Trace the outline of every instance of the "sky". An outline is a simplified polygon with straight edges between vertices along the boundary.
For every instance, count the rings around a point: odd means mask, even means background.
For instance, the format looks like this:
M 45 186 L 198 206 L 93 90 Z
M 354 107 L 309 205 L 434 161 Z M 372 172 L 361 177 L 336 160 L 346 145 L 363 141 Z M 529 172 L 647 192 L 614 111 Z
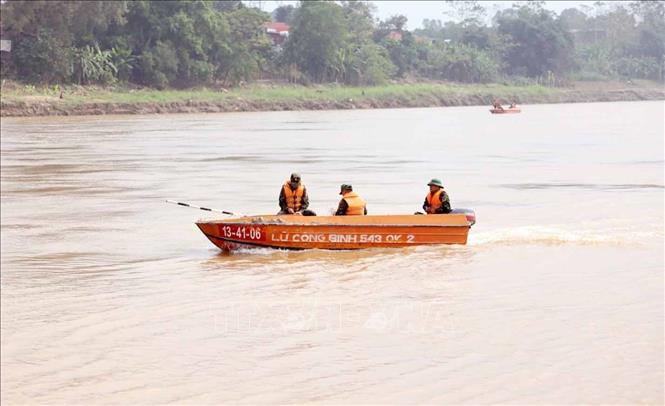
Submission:
M 444 13 L 447 9 L 444 1 L 370 1 L 376 5 L 377 9 L 375 16 L 382 20 L 384 20 L 394 15 L 403 14 L 408 18 L 407 29 L 412 30 L 418 28 L 422 28 L 422 23 L 423 19 L 447 21 L 452 19 Z M 558 13 L 567 8 L 578 7 L 584 4 L 592 6 L 595 1 L 545 1 L 545 8 Z M 513 1 L 481 1 L 482 5 L 488 10 L 488 15 L 491 17 L 499 10 L 512 7 Z M 250 2 L 256 5 L 260 5 L 263 10 L 269 12 L 282 5 L 296 5 L 298 1 L 273 1 L 265 0 Z

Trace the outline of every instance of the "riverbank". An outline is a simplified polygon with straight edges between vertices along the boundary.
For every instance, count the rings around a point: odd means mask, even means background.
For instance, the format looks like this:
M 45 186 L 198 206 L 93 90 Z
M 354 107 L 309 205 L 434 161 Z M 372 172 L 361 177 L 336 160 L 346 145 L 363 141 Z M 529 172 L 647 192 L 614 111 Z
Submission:
M 213 89 L 163 90 L 110 87 L 103 88 L 94 86 L 38 87 L 4 82 L 1 93 L 0 113 L 1 117 L 64 115 L 145 114 L 172 113 L 267 111 L 351 109 L 451 106 L 490 105 L 495 98 L 522 104 L 653 100 L 665 100 L 665 89 L 661 83 L 640 81 L 635 83 L 613 82 L 578 82 L 566 88 L 554 88 L 542 86 L 511 86 L 496 84 L 456 84 L 439 82 L 419 83 L 404 83 L 375 87 L 348 87 L 325 85 L 308 87 L 282 84 L 257 84 L 231 89 Z

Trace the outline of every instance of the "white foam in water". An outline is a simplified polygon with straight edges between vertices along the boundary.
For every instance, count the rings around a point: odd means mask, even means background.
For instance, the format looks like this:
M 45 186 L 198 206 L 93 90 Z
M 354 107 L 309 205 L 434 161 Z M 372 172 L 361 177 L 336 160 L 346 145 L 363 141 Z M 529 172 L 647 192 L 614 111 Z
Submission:
M 614 227 L 601 229 L 597 228 L 587 228 L 579 225 L 559 225 L 529 226 L 506 228 L 483 232 L 469 233 L 468 245 L 503 244 L 513 245 L 528 244 L 557 245 L 564 244 L 584 245 L 607 244 L 617 245 L 632 244 L 645 244 L 657 238 L 662 240 L 663 236 L 662 231 L 656 227 L 652 230 L 644 230 L 644 228 L 630 227 Z
M 251 248 L 240 248 L 235 250 L 230 253 L 233 254 L 241 254 L 262 255 L 266 256 L 273 255 L 277 253 L 287 253 L 291 250 L 282 249 L 278 249 L 266 247 L 253 247 Z

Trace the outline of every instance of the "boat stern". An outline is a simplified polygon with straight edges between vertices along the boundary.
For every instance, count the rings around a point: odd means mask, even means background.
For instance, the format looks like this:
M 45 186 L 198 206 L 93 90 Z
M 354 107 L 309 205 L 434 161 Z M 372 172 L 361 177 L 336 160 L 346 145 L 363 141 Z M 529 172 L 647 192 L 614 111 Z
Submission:
M 466 218 L 466 219 L 469 223 L 469 226 L 473 226 L 476 222 L 476 216 L 475 211 L 471 209 L 462 208 L 452 209 L 451 214 L 464 214 Z

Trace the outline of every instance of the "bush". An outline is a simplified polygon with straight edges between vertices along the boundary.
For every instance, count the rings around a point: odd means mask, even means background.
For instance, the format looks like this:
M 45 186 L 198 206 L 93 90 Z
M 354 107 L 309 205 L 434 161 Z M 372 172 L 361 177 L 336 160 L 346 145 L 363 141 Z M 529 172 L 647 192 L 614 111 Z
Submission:
M 583 70 L 573 74 L 571 78 L 574 80 L 583 81 L 605 81 L 610 79 L 610 77 L 594 71 Z
M 442 48 L 436 49 L 428 56 L 428 60 L 422 69 L 421 73 L 427 76 L 439 79 L 461 82 L 472 83 L 485 83 L 493 81 L 498 77 L 499 71 L 499 65 L 491 55 L 472 46 L 461 44 L 446 45 Z
M 141 83 L 159 89 L 165 89 L 171 82 L 175 80 L 178 70 L 178 61 L 176 53 L 170 44 L 158 41 L 152 49 L 144 53 L 140 58 L 140 62 L 138 71 L 141 79 Z
M 345 69 L 345 76 L 344 80 L 346 84 L 357 85 L 375 85 L 384 84 L 396 69 L 386 54 L 385 49 L 373 43 L 367 43 L 357 49 L 348 60 Z
M 123 47 L 118 46 L 111 48 L 111 60 L 113 64 L 117 70 L 117 78 L 121 81 L 128 81 L 130 78 L 135 65 L 137 61 L 137 57 L 133 55 L 131 49 Z
M 524 76 L 509 75 L 501 77 L 500 83 L 507 86 L 529 86 L 538 84 L 537 79 Z
M 70 47 L 66 44 L 58 40 L 49 29 L 41 29 L 35 38 L 24 36 L 15 41 L 14 48 L 12 51 L 12 62 L 16 77 L 22 80 L 32 82 L 65 82 L 70 79 L 72 72 L 72 55 Z
M 648 57 L 637 58 L 633 57 L 625 57 L 617 59 L 613 64 L 614 70 L 623 77 L 628 78 L 642 79 L 663 80 L 663 66 L 656 58 Z
M 204 61 L 195 60 L 191 62 L 190 66 L 189 85 L 203 85 L 211 83 L 213 79 L 215 68 L 212 64 Z
M 79 49 L 76 48 L 72 50 L 73 55 L 75 56 L 73 74 L 76 81 L 80 84 L 100 83 L 106 84 L 116 81 L 117 69 L 112 62 L 112 52 L 107 50 L 102 51 L 98 46 L 86 46 Z

